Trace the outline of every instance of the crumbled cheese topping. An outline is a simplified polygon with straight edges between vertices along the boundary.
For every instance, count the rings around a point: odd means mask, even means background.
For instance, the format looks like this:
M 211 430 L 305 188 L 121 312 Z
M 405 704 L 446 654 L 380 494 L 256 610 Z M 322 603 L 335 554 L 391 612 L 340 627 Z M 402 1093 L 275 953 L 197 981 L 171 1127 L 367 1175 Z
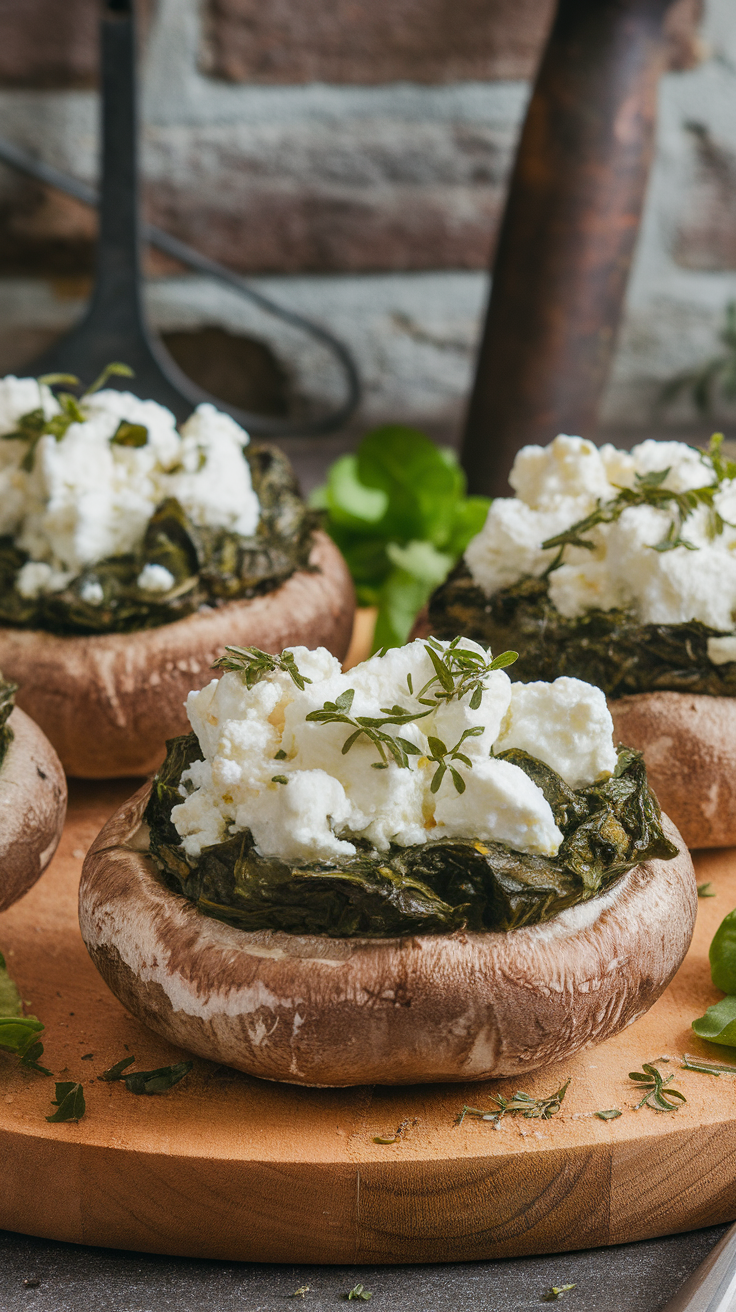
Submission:
M 172 412 L 153 401 L 144 401 L 127 392 L 106 389 L 81 400 L 86 421 L 72 423 L 58 442 L 53 434 L 45 434 L 36 445 L 30 472 L 20 467 L 29 450 L 27 441 L 0 440 L 0 534 L 9 535 L 31 558 L 19 575 L 18 588 L 25 597 L 54 590 L 59 577 L 66 576 L 62 586 L 82 570 L 107 557 L 137 550 L 154 509 L 167 497 L 176 497 L 196 526 L 229 529 L 248 537 L 256 531 L 260 512 L 243 451 L 249 436 L 229 417 L 210 404 L 200 405 L 178 432 Z M 50 389 L 33 379 L 0 378 L 0 438 L 15 431 L 22 416 L 41 408 L 48 420 L 61 411 Z M 147 441 L 140 447 L 111 442 L 122 421 L 147 428 Z M 48 573 L 32 568 L 43 564 Z
M 175 581 L 174 575 L 165 567 L 158 564 L 149 562 L 143 568 L 137 578 L 137 585 L 141 590 L 153 593 L 161 593 L 169 591 L 174 585 Z
M 563 563 L 549 574 L 549 595 L 561 615 L 575 619 L 593 607 L 608 610 L 619 607 L 632 608 L 641 623 L 677 624 L 697 619 L 711 628 L 731 632 L 736 616 L 736 480 L 725 480 L 713 497 L 713 508 L 722 519 L 722 531 L 714 534 L 707 506 L 700 504 L 686 520 L 681 534 L 691 545 L 662 551 L 652 549 L 664 539 L 673 520 L 672 510 L 647 504 L 627 507 L 615 522 L 597 525 L 583 535 L 594 543 L 594 549 L 566 546 Z M 670 469 L 661 487 L 678 493 L 713 484 L 714 475 L 697 450 L 679 442 L 647 440 L 626 453 L 607 444 L 599 449 L 586 439 L 560 435 L 548 447 L 528 446 L 519 450 L 509 479 L 517 497 L 494 499 L 484 527 L 466 548 L 465 559 L 475 581 L 489 595 L 527 575 L 541 576 L 555 560 L 557 549 L 542 550 L 542 543 L 590 515 L 600 502 L 615 499 L 621 487 L 634 488 L 636 477 Z
M 352 731 L 348 724 L 311 722 L 307 716 L 351 689 L 355 692 L 349 715 L 382 718 L 383 708 L 403 707 L 413 715 L 429 709 L 416 698 L 435 672 L 423 641 L 373 657 L 345 674 L 326 649 L 290 648 L 301 675 L 310 680 L 301 691 L 286 671 L 274 670 L 248 690 L 240 673 L 229 672 L 187 698 L 187 712 L 205 757 L 184 772 L 181 788 L 183 802 L 172 810 L 172 820 L 190 857 L 237 831 L 250 828 L 259 851 L 289 859 L 329 859 L 354 853 L 354 839 L 362 836 L 384 851 L 393 843 L 408 846 L 443 837 L 463 836 L 504 842 L 516 850 L 549 855 L 557 853 L 562 837 L 543 793 L 521 769 L 490 754 L 517 745 L 546 761 L 574 786 L 609 776 L 616 764 L 611 718 L 602 691 L 577 679 L 563 678 L 549 684 L 514 685 L 501 669 L 484 674 L 479 706 L 471 707 L 471 694 L 437 703 L 428 716 L 400 726 L 385 725 L 385 731 L 416 746 L 405 768 L 391 760 L 386 769 L 371 768 L 380 760 L 375 744 L 360 736 L 345 754 L 343 748 Z M 465 789 L 459 792 L 448 769 L 435 793 L 431 786 L 438 766 L 430 739 L 438 739 L 451 750 L 469 728 L 481 731 L 465 738 L 461 750 L 471 763 L 453 762 Z M 460 646 L 488 658 L 485 650 L 467 639 Z

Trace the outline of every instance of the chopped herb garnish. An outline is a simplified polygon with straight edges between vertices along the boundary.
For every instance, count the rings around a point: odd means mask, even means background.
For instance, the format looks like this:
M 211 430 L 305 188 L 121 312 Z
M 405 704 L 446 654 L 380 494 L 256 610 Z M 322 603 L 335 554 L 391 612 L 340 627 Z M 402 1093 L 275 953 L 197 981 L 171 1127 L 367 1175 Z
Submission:
M 706 882 L 698 885 L 697 888 L 697 892 L 698 898 L 706 898 L 715 897 L 716 893 L 712 889 L 712 882 Z
M 149 1071 L 134 1072 L 124 1077 L 126 1089 L 135 1094 L 152 1095 L 167 1092 L 183 1079 L 191 1070 L 194 1063 L 190 1060 Z
M 212 667 L 239 673 L 246 687 L 251 689 L 269 674 L 278 671 L 288 674 L 297 688 L 301 691 L 313 681 L 300 673 L 293 654 L 287 651 L 277 655 L 267 653 L 255 647 L 226 646 L 226 655 L 214 660 Z
M 310 1292 L 312 1286 L 306 1285 L 298 1287 L 294 1292 L 287 1296 L 293 1298 L 299 1297 L 304 1298 L 307 1292 Z
M 542 1301 L 548 1302 L 557 1301 L 563 1297 L 565 1293 L 577 1287 L 575 1283 L 558 1286 L 550 1286 L 542 1296 Z
M 66 1082 L 57 1082 L 55 1086 L 55 1097 L 52 1101 L 52 1105 L 56 1106 L 58 1110 L 45 1118 L 49 1123 L 77 1122 L 85 1115 L 86 1107 L 83 1090 L 81 1083 L 68 1081 Z
M 509 1100 L 500 1094 L 490 1095 L 497 1105 L 497 1110 L 486 1110 L 465 1106 L 456 1119 L 456 1124 L 461 1125 L 466 1117 L 498 1123 L 505 1115 L 521 1115 L 527 1119 L 549 1119 L 560 1111 L 570 1082 L 569 1077 L 564 1085 L 555 1093 L 547 1097 L 536 1098 L 523 1091 L 517 1091 Z
M 123 1058 L 97 1077 L 99 1081 L 112 1082 L 123 1079 L 125 1070 L 134 1063 L 135 1057 L 132 1056 Z
M 369 1301 L 373 1296 L 372 1292 L 364 1287 L 362 1284 L 356 1284 L 348 1293 L 346 1296 L 347 1301 L 360 1300 Z
M 672 1073 L 664 1080 L 658 1069 L 652 1063 L 644 1063 L 641 1072 L 631 1072 L 628 1077 L 642 1086 L 646 1086 L 646 1092 L 634 1110 L 638 1110 L 645 1105 L 657 1112 L 673 1112 L 678 1110 L 678 1103 L 684 1103 L 688 1100 L 681 1092 L 667 1087 L 675 1077 Z
M 271 778 L 271 782 L 284 785 L 288 784 L 289 781 L 287 776 L 281 775 L 276 775 Z
M 621 1110 L 617 1108 L 613 1108 L 609 1109 L 596 1111 L 594 1114 L 597 1118 L 605 1121 L 612 1120 L 619 1118 L 622 1114 Z
M 374 1136 L 372 1141 L 377 1144 L 386 1145 L 390 1145 L 399 1141 L 399 1135 L 393 1135 L 389 1137 Z

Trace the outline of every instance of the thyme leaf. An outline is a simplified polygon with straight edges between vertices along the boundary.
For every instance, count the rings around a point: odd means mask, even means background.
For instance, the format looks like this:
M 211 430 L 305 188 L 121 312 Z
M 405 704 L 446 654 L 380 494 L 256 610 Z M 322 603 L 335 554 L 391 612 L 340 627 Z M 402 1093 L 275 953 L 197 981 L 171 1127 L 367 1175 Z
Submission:
M 674 1074 L 670 1074 L 667 1079 L 663 1078 L 657 1067 L 650 1063 L 644 1063 L 641 1072 L 629 1072 L 629 1078 L 647 1089 L 634 1111 L 646 1105 L 656 1112 L 673 1112 L 678 1110 L 677 1102 L 684 1103 L 688 1100 L 681 1092 L 667 1087 L 674 1078 Z
M 44 1119 L 51 1123 L 77 1122 L 85 1115 L 86 1107 L 82 1084 L 72 1081 L 66 1082 L 57 1082 L 55 1086 L 55 1097 L 51 1100 L 53 1105 L 57 1107 L 57 1111 Z
M 312 1286 L 304 1285 L 299 1287 L 294 1291 L 286 1297 L 294 1298 L 299 1297 L 304 1298 L 307 1292 L 310 1292 Z
M 577 1287 L 574 1283 L 558 1286 L 550 1286 L 542 1296 L 542 1301 L 548 1302 L 557 1301 L 564 1296 L 565 1293 Z
M 605 1121 L 612 1120 L 619 1118 L 622 1114 L 621 1110 L 617 1108 L 612 1108 L 610 1109 L 600 1110 L 595 1112 L 594 1114 L 597 1118 Z
M 570 1082 L 570 1078 L 553 1094 L 546 1097 L 536 1098 L 523 1091 L 517 1091 L 509 1100 L 500 1094 L 490 1095 L 497 1105 L 497 1110 L 491 1111 L 465 1106 L 456 1119 L 456 1124 L 461 1125 L 466 1117 L 497 1123 L 506 1115 L 521 1115 L 527 1119 L 549 1119 L 560 1111 Z
M 716 893 L 712 889 L 712 882 L 705 882 L 697 886 L 697 894 L 698 898 L 706 898 L 715 897 Z
M 372 1291 L 368 1290 L 361 1284 L 356 1284 L 345 1296 L 347 1301 L 361 1300 L 368 1301 L 373 1297 Z
M 313 681 L 300 673 L 293 654 L 287 651 L 277 655 L 265 652 L 256 647 L 225 646 L 225 654 L 214 661 L 212 667 L 239 673 L 248 690 L 252 688 L 270 673 L 280 671 L 289 675 L 297 688 L 301 691 Z

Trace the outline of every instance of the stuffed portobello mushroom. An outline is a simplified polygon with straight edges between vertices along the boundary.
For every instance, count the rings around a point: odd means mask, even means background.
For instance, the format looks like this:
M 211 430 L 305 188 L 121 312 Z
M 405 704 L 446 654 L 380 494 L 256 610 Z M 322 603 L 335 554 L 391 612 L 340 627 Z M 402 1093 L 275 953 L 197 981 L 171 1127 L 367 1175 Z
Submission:
M 613 746 L 611 717 L 602 691 L 575 678 L 523 685 L 506 674 L 515 653 L 495 657 L 472 640 L 430 640 L 380 653 L 346 674 L 326 649 L 291 648 L 278 655 L 233 649 L 219 663 L 226 673 L 187 698 L 192 731 L 169 742 L 166 760 L 156 776 L 103 829 L 85 861 L 80 892 L 80 924 L 91 958 L 125 1007 L 180 1046 L 264 1078 L 313 1085 L 471 1080 L 531 1070 L 617 1032 L 646 1011 L 666 987 L 690 944 L 697 899 L 690 855 L 649 789 L 641 753 Z
M 523 668 L 510 677 L 548 681 L 565 674 L 594 683 L 607 694 L 618 738 L 642 750 L 653 789 L 691 847 L 736 844 L 736 464 L 722 457 L 720 435 L 705 452 L 677 442 L 647 440 L 629 452 L 561 435 L 546 448 L 530 446 L 519 451 L 509 480 L 517 496 L 493 501 L 483 530 L 472 540 L 455 572 L 437 589 L 414 632 L 448 637 L 464 632 L 488 647 L 517 646 L 524 651 Z
M 288 461 L 275 447 L 251 444 L 246 433 L 228 416 L 205 403 L 179 429 L 167 408 L 100 385 L 80 397 L 65 389 L 75 379 L 6 379 L 0 380 L 0 665 L 20 686 L 19 701 L 49 735 L 68 773 L 92 778 L 146 772 L 162 761 L 165 738 L 185 730 L 183 702 L 190 687 L 207 679 L 209 668 L 228 640 L 278 650 L 295 641 L 322 643 L 342 658 L 351 636 L 353 587 L 342 559 L 301 499 Z
M 13 704 L 17 687 L 0 676 L 0 911 L 5 910 L 28 891 L 48 866 L 60 840 L 66 814 L 67 792 L 65 776 L 56 753 L 46 737 L 31 718 Z

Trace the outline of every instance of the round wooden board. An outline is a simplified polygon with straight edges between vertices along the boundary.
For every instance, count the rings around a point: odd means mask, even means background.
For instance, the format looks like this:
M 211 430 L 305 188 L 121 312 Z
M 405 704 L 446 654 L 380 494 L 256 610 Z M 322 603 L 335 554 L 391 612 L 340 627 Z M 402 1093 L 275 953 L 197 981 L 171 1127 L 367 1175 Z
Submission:
M 465 1102 L 485 1109 L 492 1091 L 513 1092 L 511 1080 L 466 1085 L 316 1090 L 270 1084 L 197 1059 L 192 1075 L 164 1096 L 134 1096 L 122 1084 L 99 1083 L 95 1076 L 125 1055 L 135 1055 L 138 1068 L 151 1069 L 183 1057 L 125 1013 L 97 975 L 80 940 L 75 896 L 84 852 L 108 815 L 136 786 L 130 781 L 72 784 L 67 828 L 51 869 L 22 901 L 0 916 L 0 946 L 30 1008 L 47 1026 L 45 1057 L 57 1078 L 84 1081 L 87 1112 L 80 1124 L 47 1124 L 54 1084 L 0 1054 L 0 1227 L 68 1241 L 190 1256 L 282 1262 L 353 1263 L 454 1261 L 568 1250 L 625 1242 L 730 1220 L 736 1216 L 736 1081 L 680 1070 L 676 1060 L 667 1065 L 689 1102 L 674 1114 L 629 1110 L 637 1094 L 626 1074 L 648 1060 L 687 1051 L 728 1059 L 730 1054 L 698 1041 L 689 1022 L 719 996 L 710 984 L 706 950 L 715 927 L 736 901 L 736 851 L 711 852 L 698 857 L 698 879 L 712 881 L 718 896 L 700 901 L 695 945 L 672 986 L 649 1014 L 613 1041 L 523 1079 L 530 1094 L 548 1094 L 572 1077 L 562 1113 L 547 1122 L 507 1118 L 496 1131 L 488 1122 L 454 1120 Z M 591 1113 L 618 1105 L 625 1113 L 615 1121 L 599 1121 Z M 374 1136 L 393 1134 L 401 1124 L 406 1127 L 396 1145 L 375 1144 Z

